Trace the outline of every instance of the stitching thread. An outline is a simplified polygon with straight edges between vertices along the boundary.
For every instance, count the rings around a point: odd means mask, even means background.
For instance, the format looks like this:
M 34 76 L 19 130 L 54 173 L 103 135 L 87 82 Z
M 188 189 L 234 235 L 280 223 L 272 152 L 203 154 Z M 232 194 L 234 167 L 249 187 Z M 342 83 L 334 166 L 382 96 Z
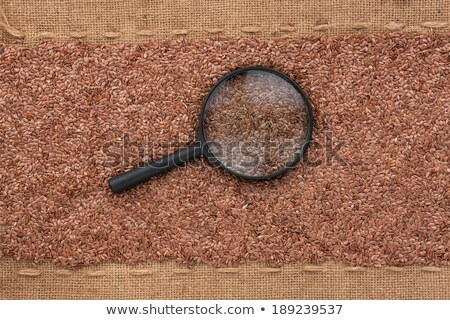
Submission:
M 258 270 L 262 273 L 278 273 L 282 271 L 281 268 L 261 268 Z
M 403 268 L 399 267 L 391 266 L 393 267 L 389 267 L 385 268 L 389 271 L 394 272 L 403 272 L 404 270 Z
M 140 30 L 136 32 L 137 35 L 146 36 L 153 36 L 154 34 L 154 32 L 150 30 L 142 29 L 144 30 Z
M 371 23 L 365 22 L 357 22 L 353 24 L 351 28 L 356 30 L 360 30 L 369 28 L 370 24 Z
M 427 272 L 438 272 L 442 271 L 442 268 L 436 267 L 422 267 L 421 270 Z
M 38 37 L 47 38 L 57 38 L 57 35 L 55 33 L 51 32 L 42 32 L 38 34 Z
M 102 271 L 101 270 L 97 271 L 90 271 L 86 272 L 86 276 L 91 277 L 100 277 L 105 276 L 107 275 L 106 271 Z
M 448 23 L 444 22 L 430 21 L 429 22 L 425 22 L 421 23 L 421 26 L 429 28 L 444 28 L 448 26 Z
M 69 35 L 70 37 L 78 39 L 86 37 L 88 34 L 86 32 L 72 31 L 74 32 L 70 32 Z
M 308 265 L 306 265 L 302 267 L 302 270 L 306 272 L 322 272 L 324 271 L 324 267 L 320 266 Z
M 172 33 L 174 35 L 185 35 L 189 33 L 190 32 L 186 29 L 175 29 L 177 30 L 173 30 Z
M 321 24 L 319 25 L 314 26 L 311 28 L 315 31 L 323 31 L 327 30 L 333 26 L 330 24 Z
M 18 276 L 33 277 L 37 277 L 43 274 L 41 270 L 30 268 L 17 270 Z M 129 275 L 134 276 L 148 276 L 154 274 L 158 270 L 150 269 L 133 269 L 129 271 Z M 313 273 L 316 272 L 327 272 L 326 267 L 313 265 L 305 265 L 300 268 L 300 271 Z M 218 268 L 214 270 L 218 273 L 227 274 L 236 274 L 241 272 L 241 268 Z M 108 275 L 107 271 L 101 270 L 94 271 L 88 271 L 84 274 L 88 277 L 103 277 Z M 430 266 L 419 267 L 420 271 L 433 273 L 442 272 L 443 268 Z M 261 273 L 281 273 L 284 268 L 275 268 L 267 267 L 265 268 L 260 268 L 257 270 Z M 357 267 L 346 267 L 341 270 L 347 272 L 365 272 L 369 270 L 369 268 L 356 266 Z M 397 273 L 406 271 L 406 267 L 387 266 L 383 269 L 392 272 Z M 68 276 L 73 275 L 72 270 L 60 269 L 53 272 L 59 276 Z M 172 270 L 172 274 L 187 274 L 192 273 L 196 270 L 190 269 L 176 269 Z
M 24 38 L 25 36 L 25 34 L 10 25 L 4 12 L 1 6 L 0 7 L 0 26 L 3 27 L 4 30 L 11 35 L 18 38 Z
M 109 31 L 111 32 L 104 32 L 103 35 L 104 37 L 109 38 L 117 38 L 121 36 L 121 33 L 119 32 Z
M 39 276 L 43 273 L 39 270 L 35 269 L 23 269 L 18 271 L 18 275 L 25 276 L 34 277 Z
M 247 33 L 257 33 L 261 31 L 261 27 L 257 26 L 249 26 L 247 27 L 242 27 L 241 30 L 242 32 Z
M 392 21 L 385 25 L 385 28 L 391 31 L 398 31 L 402 29 L 406 26 L 405 24 L 393 21 Z
M 215 34 L 220 33 L 224 31 L 224 28 L 210 28 L 206 29 L 207 32 L 213 34 Z
M 286 32 L 294 32 L 296 29 L 296 27 L 292 25 L 288 25 L 290 24 L 286 25 L 280 25 L 279 30 L 279 31 Z
M 4 13 L 0 7 L 0 26 L 10 35 L 17 38 L 25 38 L 25 34 L 22 32 L 10 26 Z M 442 29 L 448 27 L 448 23 L 436 21 L 421 22 L 420 27 L 435 29 Z M 399 31 L 405 28 L 407 26 L 402 23 L 391 21 L 384 26 L 384 28 L 390 31 Z M 261 27 L 253 26 L 241 28 L 240 32 L 251 34 L 258 33 L 262 31 Z M 370 28 L 370 23 L 364 22 L 356 22 L 350 27 L 355 30 L 361 30 Z M 86 38 L 89 34 L 86 32 L 74 31 L 69 33 L 69 37 L 77 39 Z M 322 24 L 318 25 L 312 26 L 312 31 L 325 31 L 332 28 L 333 24 Z M 103 37 L 112 39 L 122 37 L 122 32 L 109 31 L 102 34 Z M 297 30 L 295 26 L 285 25 L 280 25 L 277 31 L 290 33 Z M 135 31 L 135 35 L 146 36 L 154 36 L 156 32 L 146 29 L 145 29 Z M 171 32 L 171 35 L 180 36 L 189 34 L 189 30 L 185 29 L 176 29 Z M 44 38 L 58 38 L 58 35 L 52 32 L 42 32 L 37 35 Z M 216 34 L 224 32 L 225 28 L 209 28 L 204 30 L 211 34 Z
M 68 276 L 72 275 L 72 272 L 69 270 L 62 269 L 61 270 L 57 270 L 54 272 L 58 275 L 63 276 Z
M 220 268 L 216 270 L 218 273 L 238 273 L 240 272 L 239 268 Z
M 367 268 L 363 267 L 349 267 L 342 269 L 347 272 L 363 272 L 367 271 Z
M 154 273 L 154 271 L 150 269 L 138 269 L 134 270 L 130 270 L 129 273 L 130 275 L 137 276 L 141 276 L 150 275 Z

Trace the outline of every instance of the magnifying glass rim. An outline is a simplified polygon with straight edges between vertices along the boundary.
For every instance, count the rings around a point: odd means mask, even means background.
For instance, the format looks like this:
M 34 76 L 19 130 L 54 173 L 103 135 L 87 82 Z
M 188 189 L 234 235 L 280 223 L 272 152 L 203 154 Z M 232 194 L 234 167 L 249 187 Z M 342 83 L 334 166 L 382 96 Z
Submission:
M 274 178 L 279 176 L 295 166 L 299 162 L 306 150 L 311 140 L 312 135 L 313 123 L 312 108 L 307 96 L 296 82 L 286 75 L 269 67 L 257 66 L 251 66 L 243 68 L 237 69 L 223 76 L 210 90 L 204 101 L 200 115 L 200 125 L 198 139 L 202 147 L 203 154 L 210 161 L 218 166 L 222 169 L 238 177 L 249 180 L 265 180 Z M 307 129 L 305 142 L 300 150 L 294 154 L 296 154 L 293 160 L 289 162 L 282 168 L 270 174 L 257 176 L 245 175 L 232 170 L 219 161 L 210 150 L 205 136 L 204 125 L 205 115 L 209 100 L 217 88 L 227 80 L 237 75 L 249 71 L 262 71 L 271 73 L 281 78 L 293 86 L 302 97 L 305 102 L 305 106 L 307 111 Z

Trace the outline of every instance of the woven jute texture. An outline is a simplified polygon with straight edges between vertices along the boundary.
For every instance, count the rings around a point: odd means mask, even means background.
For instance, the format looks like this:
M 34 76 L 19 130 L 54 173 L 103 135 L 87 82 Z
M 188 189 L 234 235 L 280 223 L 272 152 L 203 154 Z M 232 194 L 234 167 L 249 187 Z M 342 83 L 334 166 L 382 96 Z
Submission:
M 150 37 L 157 38 L 180 37 L 199 38 L 219 36 L 254 36 L 266 38 L 280 36 L 292 36 L 311 33 L 340 34 L 360 32 L 419 31 L 434 30 L 438 31 L 449 30 L 450 1 L 446 0 L 300 0 L 223 0 L 219 1 L 197 0 L 180 0 L 176 1 L 158 0 L 110 0 L 106 1 L 78 0 L 2 0 L 4 13 L 2 24 L 4 28 L 0 35 L 3 41 L 32 43 L 46 39 L 70 40 L 81 39 L 97 42 L 142 42 Z
M 282 268 L 270 268 L 257 263 L 250 263 L 238 268 L 213 268 L 199 265 L 189 270 L 169 262 L 133 266 L 110 264 L 93 267 L 87 267 L 74 271 L 62 269 L 49 264 L 35 266 L 29 263 L 18 263 L 12 260 L 7 260 L 0 265 L 0 299 L 450 299 L 450 269 L 431 267 L 393 267 L 373 268 L 351 267 L 330 263 L 318 266 L 301 265 L 295 263 L 287 265 Z
M 410 32 L 448 32 L 450 5 L 449 0 L 374 0 L 360 1 L 338 0 L 303 0 L 262 1 L 242 0 L 204 1 L 188 0 L 184 1 L 116 0 L 101 1 L 81 0 L 1 0 L 0 7 L 4 13 L 0 17 L 0 41 L 8 43 L 36 43 L 43 40 L 79 40 L 97 42 L 113 42 L 136 43 L 152 38 L 161 39 L 175 37 L 200 38 L 222 36 L 276 37 L 303 34 L 345 34 L 359 32 L 369 33 L 397 31 Z M 115 264 L 105 264 L 73 270 L 62 269 L 49 263 L 37 265 L 27 262 L 20 262 L 7 258 L 0 259 L 0 299 L 450 299 L 450 268 L 422 267 L 390 267 L 374 268 L 352 267 L 330 262 L 319 266 L 309 266 L 293 263 L 280 268 L 270 268 L 258 263 L 249 263 L 237 268 L 220 269 L 203 266 L 186 269 L 171 262 L 132 266 Z

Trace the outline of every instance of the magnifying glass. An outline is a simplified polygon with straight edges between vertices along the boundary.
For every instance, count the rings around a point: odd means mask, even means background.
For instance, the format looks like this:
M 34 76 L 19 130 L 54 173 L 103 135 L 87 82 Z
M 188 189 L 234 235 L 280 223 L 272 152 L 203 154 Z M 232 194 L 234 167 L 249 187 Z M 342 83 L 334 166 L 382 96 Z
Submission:
M 108 183 L 112 192 L 119 193 L 147 181 L 153 177 L 185 164 L 190 161 L 202 156 L 226 171 L 240 178 L 251 180 L 263 180 L 278 177 L 297 164 L 306 150 L 311 139 L 313 123 L 312 109 L 307 97 L 299 85 L 287 76 L 270 68 L 254 66 L 236 70 L 226 75 L 215 84 L 205 99 L 200 115 L 200 125 L 197 142 L 162 158 L 109 179 Z

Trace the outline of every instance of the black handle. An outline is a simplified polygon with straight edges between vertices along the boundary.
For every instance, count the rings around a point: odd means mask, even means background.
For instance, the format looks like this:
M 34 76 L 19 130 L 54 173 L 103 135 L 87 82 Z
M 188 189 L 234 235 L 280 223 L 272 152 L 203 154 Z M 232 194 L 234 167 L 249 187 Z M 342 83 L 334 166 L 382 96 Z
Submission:
M 201 142 L 197 142 L 190 146 L 185 148 L 184 148 L 153 162 L 145 165 L 145 166 L 133 169 L 130 171 L 123 173 L 108 180 L 108 183 L 113 193 L 119 193 L 146 181 L 155 176 L 168 171 L 173 168 L 183 165 L 189 161 L 194 159 L 202 155 Z

